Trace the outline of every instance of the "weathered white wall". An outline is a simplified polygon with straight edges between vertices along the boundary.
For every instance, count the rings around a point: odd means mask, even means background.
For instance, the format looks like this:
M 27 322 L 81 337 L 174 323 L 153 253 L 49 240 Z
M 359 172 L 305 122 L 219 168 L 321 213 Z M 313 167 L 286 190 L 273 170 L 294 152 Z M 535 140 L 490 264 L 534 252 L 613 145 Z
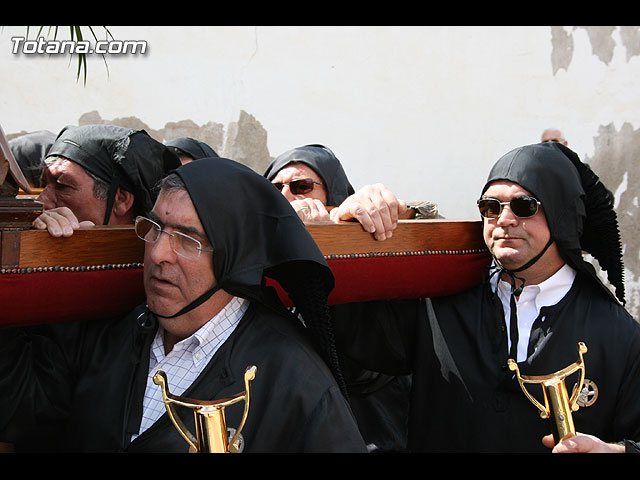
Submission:
M 56 131 L 88 112 L 97 111 L 103 119 L 135 116 L 155 130 L 170 122 L 189 119 L 199 125 L 216 122 L 227 125 L 238 120 L 241 110 L 253 116 L 267 132 L 267 147 L 271 156 L 305 143 L 323 143 L 335 151 L 356 187 L 381 180 L 406 200 L 424 199 L 438 202 L 442 215 L 453 218 L 476 217 L 475 202 L 491 163 L 513 147 L 537 142 L 544 127 L 557 126 L 563 130 L 571 147 L 586 159 L 597 157 L 595 141 L 604 125 L 617 133 L 625 125 L 634 131 L 640 127 L 640 92 L 635 84 L 640 76 L 637 28 L 603 27 L 498 26 L 424 27 L 297 27 L 245 26 L 227 27 L 118 26 L 109 28 L 116 40 L 147 40 L 149 49 L 145 55 L 114 56 L 89 58 L 87 86 L 75 80 L 76 63 L 67 57 L 13 55 L 11 36 L 24 36 L 26 27 L 4 27 L 0 32 L 0 123 L 7 134 L 44 129 Z M 633 282 L 640 272 L 630 273 L 628 281 Z M 615 192 L 620 185 L 607 185 Z

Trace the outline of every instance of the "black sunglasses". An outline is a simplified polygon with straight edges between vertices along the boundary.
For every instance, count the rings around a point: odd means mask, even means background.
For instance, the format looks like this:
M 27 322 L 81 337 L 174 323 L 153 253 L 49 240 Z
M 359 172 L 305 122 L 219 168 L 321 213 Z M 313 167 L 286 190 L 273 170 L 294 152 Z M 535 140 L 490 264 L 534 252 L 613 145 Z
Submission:
M 528 218 L 533 216 L 537 213 L 539 205 L 542 204 L 536 199 L 529 196 L 520 196 L 512 199 L 508 202 L 501 202 L 497 199 L 493 198 L 482 198 L 477 201 L 477 205 L 482 216 L 491 219 L 497 218 L 501 213 L 505 205 L 509 205 L 511 210 L 516 217 L 521 218 Z
M 307 178 L 303 179 L 300 179 L 289 182 L 276 182 L 272 184 L 279 190 L 282 191 L 284 185 L 288 185 L 291 192 L 296 195 L 301 194 L 306 194 L 313 191 L 315 184 L 322 185 L 321 183 L 313 181 L 311 178 Z

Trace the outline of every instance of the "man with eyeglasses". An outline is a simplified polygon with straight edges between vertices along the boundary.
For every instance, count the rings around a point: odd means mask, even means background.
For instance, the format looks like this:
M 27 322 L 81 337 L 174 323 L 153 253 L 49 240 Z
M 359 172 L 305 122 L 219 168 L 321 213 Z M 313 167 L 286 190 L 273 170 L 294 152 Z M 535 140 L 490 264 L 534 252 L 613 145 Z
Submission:
M 249 413 L 241 432 L 243 452 L 365 452 L 365 446 L 345 397 L 345 390 L 327 313 L 327 298 L 334 285 L 333 275 L 315 242 L 285 198 L 262 176 L 233 161 L 221 158 L 206 158 L 183 165 L 162 180 L 157 200 L 149 215 L 136 218 L 136 233 L 145 243 L 144 266 L 145 303 L 123 318 L 49 327 L 27 333 L 22 329 L 0 329 L 0 441 L 13 442 L 19 451 L 124 452 L 186 452 L 189 447 L 166 414 L 161 389 L 152 379 L 159 369 L 165 372 L 171 394 L 200 401 L 221 400 L 245 391 L 243 374 L 250 365 L 258 368 L 250 387 Z M 267 286 L 267 278 L 277 281 L 289 295 L 305 322 L 285 308 L 274 289 Z M 239 403 L 225 408 L 226 426 L 238 429 L 245 405 Z M 177 413 L 192 435 L 196 433 L 193 413 L 185 408 Z
M 592 170 L 580 161 L 576 154 L 559 143 L 542 143 L 518 148 L 504 155 L 492 168 L 477 205 L 483 218 L 483 237 L 494 260 L 482 284 L 460 294 L 393 305 L 372 314 L 359 326 L 345 320 L 344 342 L 351 342 L 349 354 L 369 368 L 413 373 L 409 427 L 409 449 L 413 451 L 446 452 L 597 452 L 640 451 L 640 325 L 625 311 L 622 255 L 616 215 L 606 189 Z M 579 342 L 586 344 L 585 375 L 573 420 L 577 434 L 554 445 L 552 420 L 544 419 L 523 392 L 508 361 L 515 360 L 522 376 L 539 377 L 553 374 L 577 362 Z M 607 274 L 610 285 L 605 285 L 592 264 L 583 258 L 583 251 L 592 255 Z M 579 377 L 575 374 L 564 381 L 570 396 Z M 540 386 L 528 385 L 529 392 L 543 404 Z
M 48 152 L 41 178 L 42 190 L 37 200 L 43 203 L 44 212 L 32 222 L 35 229 L 48 230 L 52 236 L 71 236 L 76 229 L 96 225 L 132 225 L 136 216 L 147 212 L 153 205 L 155 194 L 152 190 L 156 183 L 169 171 L 181 165 L 178 157 L 161 143 L 150 137 L 145 131 L 104 124 L 65 127 L 59 134 Z

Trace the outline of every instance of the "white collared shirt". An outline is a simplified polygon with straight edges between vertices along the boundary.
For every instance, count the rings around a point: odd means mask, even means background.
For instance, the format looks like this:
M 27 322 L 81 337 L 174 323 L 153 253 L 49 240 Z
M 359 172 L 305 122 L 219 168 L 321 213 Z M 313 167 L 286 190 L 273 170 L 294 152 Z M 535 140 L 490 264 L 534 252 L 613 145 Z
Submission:
M 153 377 L 158 370 L 162 370 L 166 373 L 169 392 L 174 395 L 180 395 L 189 387 L 202 371 L 217 350 L 233 331 L 249 306 L 249 301 L 235 296 L 221 311 L 191 336 L 176 343 L 171 351 L 166 356 L 163 343 L 164 329 L 160 326 L 150 347 L 149 369 L 143 405 L 143 415 L 140 430 L 140 434 L 157 421 L 166 410 L 162 396 L 161 388 L 153 382 Z
M 542 307 L 555 305 L 569 292 L 576 275 L 576 271 L 566 264 L 548 279 L 536 285 L 525 285 L 520 295 L 516 300 L 519 335 L 518 339 L 517 358 L 518 363 L 526 359 L 530 334 L 533 324 L 538 317 Z M 497 274 L 490 279 L 493 291 L 498 283 L 498 295 L 502 303 L 507 326 L 507 335 L 510 336 L 508 324 L 511 310 L 510 304 L 511 292 L 511 283 L 499 279 Z M 508 338 L 509 349 L 512 339 Z

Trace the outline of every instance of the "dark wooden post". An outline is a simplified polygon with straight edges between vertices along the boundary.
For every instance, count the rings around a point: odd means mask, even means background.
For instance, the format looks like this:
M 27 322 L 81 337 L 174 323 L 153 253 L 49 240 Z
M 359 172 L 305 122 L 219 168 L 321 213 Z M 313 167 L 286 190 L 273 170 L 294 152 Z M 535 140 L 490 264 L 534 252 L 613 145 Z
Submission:
M 0 267 L 5 268 L 18 266 L 20 247 L 20 231 L 31 228 L 32 223 L 43 210 L 42 204 L 29 195 L 19 196 L 21 190 L 27 194 L 32 193 L 31 187 L 28 183 L 12 153 L 4 133 L 0 126 Z

